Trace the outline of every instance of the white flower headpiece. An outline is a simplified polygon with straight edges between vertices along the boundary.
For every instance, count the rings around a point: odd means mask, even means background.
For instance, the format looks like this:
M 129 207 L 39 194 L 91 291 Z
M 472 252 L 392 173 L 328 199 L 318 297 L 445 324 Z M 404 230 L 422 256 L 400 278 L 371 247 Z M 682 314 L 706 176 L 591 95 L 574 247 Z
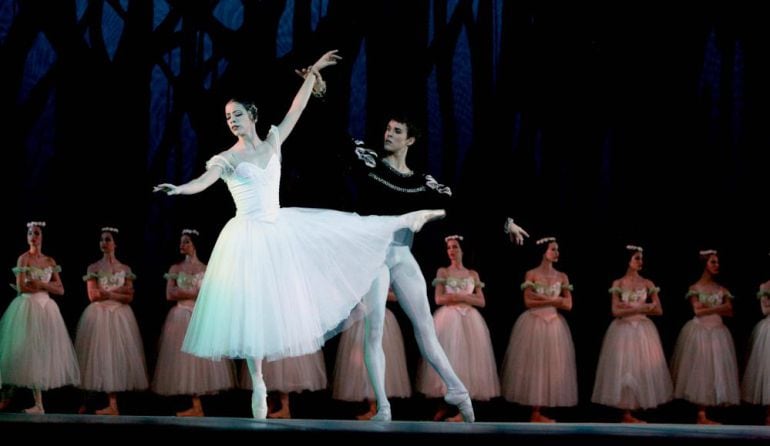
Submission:
M 197 236 L 201 235 L 198 233 L 200 232 L 195 229 L 183 229 L 182 231 L 182 235 L 188 234 L 192 234 Z
M 556 237 L 550 236 L 548 237 L 544 237 L 539 239 L 534 243 L 537 245 L 548 244 L 546 243 L 556 242 Z
M 26 223 L 26 227 L 29 228 L 36 226 L 41 228 L 46 226 L 46 222 L 44 221 L 31 221 Z
M 717 254 L 717 250 L 711 249 L 706 249 L 708 250 L 703 250 L 699 251 L 699 255 L 702 256 L 718 255 Z
M 101 230 L 101 232 L 108 232 L 119 233 L 119 231 L 117 228 L 113 227 L 102 227 Z
M 465 238 L 461 235 L 460 235 L 454 234 L 456 235 L 450 235 L 444 238 L 445 242 L 446 243 L 447 243 L 451 240 L 457 240 L 461 241 Z
M 643 248 L 641 246 L 633 245 L 629 245 L 626 245 L 626 249 L 629 250 L 634 251 L 643 252 Z

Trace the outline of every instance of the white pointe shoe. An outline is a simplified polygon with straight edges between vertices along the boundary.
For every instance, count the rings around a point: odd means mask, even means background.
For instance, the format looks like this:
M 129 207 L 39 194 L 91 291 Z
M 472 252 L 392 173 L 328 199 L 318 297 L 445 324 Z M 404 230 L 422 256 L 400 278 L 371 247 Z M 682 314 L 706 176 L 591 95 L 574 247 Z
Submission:
M 266 389 L 259 391 L 255 385 L 255 387 L 252 396 L 252 411 L 254 419 L 267 419 L 268 407 L 266 395 Z
M 391 410 L 390 406 L 379 407 L 376 414 L 370 418 L 371 421 L 375 421 L 386 422 L 392 420 Z
M 475 416 L 470 396 L 467 391 L 460 391 L 456 392 L 450 391 L 445 395 L 444 400 L 447 403 L 457 407 L 465 422 L 475 422 Z
M 442 209 L 435 210 L 422 210 L 408 213 L 403 216 L 409 229 L 414 232 L 419 232 L 426 223 L 433 220 L 444 218 L 446 215 L 446 211 Z

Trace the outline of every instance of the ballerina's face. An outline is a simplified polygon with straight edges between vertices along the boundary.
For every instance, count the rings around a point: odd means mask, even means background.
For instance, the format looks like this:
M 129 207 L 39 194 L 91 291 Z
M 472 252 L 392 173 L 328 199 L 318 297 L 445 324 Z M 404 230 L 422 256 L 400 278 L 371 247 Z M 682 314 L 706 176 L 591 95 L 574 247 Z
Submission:
M 450 260 L 453 261 L 462 262 L 463 251 L 458 241 L 451 238 L 447 243 L 447 254 Z
M 182 235 L 180 239 L 180 253 L 187 256 L 192 256 L 195 252 L 195 248 L 193 243 L 191 239 L 188 235 Z
M 643 255 L 640 251 L 636 251 L 632 256 L 629 262 L 629 266 L 632 270 L 636 271 L 640 271 L 642 269 L 643 265 Z
M 113 253 L 115 250 L 115 241 L 113 236 L 111 232 L 102 232 L 100 239 L 100 248 L 102 252 L 107 253 Z
M 544 254 L 544 258 L 549 261 L 553 263 L 558 262 L 560 253 L 559 252 L 559 246 L 557 242 L 550 242 Z
M 39 248 L 42 243 L 42 230 L 38 225 L 33 225 L 28 228 L 27 235 L 27 241 L 29 246 Z
M 719 268 L 720 268 L 718 256 L 715 254 L 711 254 L 713 255 L 710 255 L 706 263 L 706 270 L 712 275 L 718 275 L 719 273 Z
M 249 129 L 253 128 L 256 121 L 255 117 L 252 117 L 244 105 L 235 101 L 231 101 L 226 104 L 225 110 L 225 114 L 228 127 L 235 136 L 242 136 L 248 133 Z

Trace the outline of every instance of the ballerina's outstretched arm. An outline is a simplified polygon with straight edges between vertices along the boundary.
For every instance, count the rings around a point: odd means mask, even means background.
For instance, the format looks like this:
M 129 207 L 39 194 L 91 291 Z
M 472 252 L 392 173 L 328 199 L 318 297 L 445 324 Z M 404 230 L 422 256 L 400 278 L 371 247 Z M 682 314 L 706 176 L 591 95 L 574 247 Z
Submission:
M 187 183 L 178 186 L 168 183 L 163 183 L 158 185 L 153 188 L 153 192 L 164 192 L 168 195 L 190 195 L 198 193 L 210 187 L 222 174 L 222 167 L 215 165 L 211 165 L 203 174 Z

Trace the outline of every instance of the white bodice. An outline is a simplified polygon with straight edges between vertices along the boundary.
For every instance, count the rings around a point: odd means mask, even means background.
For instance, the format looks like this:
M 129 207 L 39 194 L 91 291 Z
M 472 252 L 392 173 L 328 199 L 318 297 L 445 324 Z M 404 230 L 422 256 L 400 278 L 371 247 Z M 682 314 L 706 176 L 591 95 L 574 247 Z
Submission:
M 207 166 L 216 165 L 222 168 L 221 177 L 226 184 L 236 206 L 236 217 L 254 218 L 272 221 L 276 218 L 280 207 L 279 190 L 281 174 L 280 151 L 280 141 L 277 128 L 273 125 L 264 143 L 271 145 L 273 151 L 266 165 L 262 167 L 249 161 L 241 161 L 235 166 L 222 155 L 216 155 L 207 162 Z

